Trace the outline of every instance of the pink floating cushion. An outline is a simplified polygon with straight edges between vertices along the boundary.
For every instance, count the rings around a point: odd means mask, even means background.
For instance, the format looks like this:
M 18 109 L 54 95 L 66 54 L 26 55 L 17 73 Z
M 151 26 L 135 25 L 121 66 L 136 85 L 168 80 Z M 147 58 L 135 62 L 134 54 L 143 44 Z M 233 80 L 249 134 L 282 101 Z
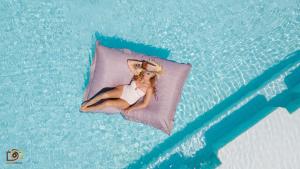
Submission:
M 157 93 L 157 100 L 154 96 L 151 100 L 150 103 L 146 108 L 137 110 L 130 111 L 128 114 L 123 113 L 123 110 L 113 107 L 108 107 L 104 109 L 95 111 L 111 114 L 114 113 L 122 113 L 126 119 L 147 124 L 156 128 L 160 129 L 164 132 L 170 135 L 172 128 L 173 130 L 174 116 L 177 105 L 180 99 L 182 89 L 185 81 L 191 68 L 191 64 L 183 64 L 158 58 L 136 53 L 127 49 L 119 50 L 110 48 L 100 45 L 97 40 L 95 55 L 92 62 L 90 70 L 90 78 L 89 83 L 84 93 L 84 101 L 92 97 L 102 89 L 108 87 L 114 87 L 123 84 L 129 84 L 134 74 L 129 69 L 127 63 L 127 59 L 147 60 L 151 58 L 163 66 L 164 72 L 160 77 L 156 83 Z M 142 97 L 138 102 L 143 101 Z

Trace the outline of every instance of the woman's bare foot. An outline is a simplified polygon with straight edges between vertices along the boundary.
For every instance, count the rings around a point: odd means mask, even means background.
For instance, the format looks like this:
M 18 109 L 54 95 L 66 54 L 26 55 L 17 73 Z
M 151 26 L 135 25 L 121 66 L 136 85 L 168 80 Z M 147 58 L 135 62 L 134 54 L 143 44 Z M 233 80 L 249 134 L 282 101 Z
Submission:
M 81 112 L 85 112 L 85 107 L 83 107 L 81 106 L 79 110 Z
M 81 107 L 82 107 L 86 106 L 89 100 L 85 100 L 87 101 L 82 102 Z
M 87 100 L 85 101 L 81 104 L 80 111 L 84 112 L 88 105 L 87 106 L 88 100 Z

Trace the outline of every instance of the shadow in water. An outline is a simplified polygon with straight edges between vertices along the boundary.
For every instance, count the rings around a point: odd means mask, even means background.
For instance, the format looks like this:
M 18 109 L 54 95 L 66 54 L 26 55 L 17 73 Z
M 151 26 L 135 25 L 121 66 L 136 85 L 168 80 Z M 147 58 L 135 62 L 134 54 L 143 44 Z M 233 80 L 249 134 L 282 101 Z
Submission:
M 277 106 L 284 107 L 288 110 L 289 113 L 293 113 L 294 112 L 299 108 L 300 104 L 300 66 L 299 66 L 288 75 L 284 80 L 286 85 L 288 89 L 279 95 L 275 97 L 270 101 L 273 106 Z
M 160 58 L 165 59 L 170 55 L 170 51 L 167 49 L 160 48 L 149 45 L 144 44 L 140 43 L 131 42 L 120 38 L 115 36 L 113 37 L 105 36 L 102 34 L 98 32 L 96 32 L 95 35 L 96 39 L 100 41 L 102 45 L 110 48 L 114 48 L 121 49 L 126 48 L 138 53 L 142 53 L 143 54 L 152 56 L 156 56 Z
M 187 137 L 193 134 L 198 131 L 206 124 L 223 113 L 239 103 L 244 99 L 250 96 L 255 92 L 264 86 L 269 82 L 277 77 L 284 71 L 288 70 L 292 65 L 294 65 L 300 61 L 300 51 L 296 51 L 289 55 L 288 55 L 286 59 L 268 69 L 258 76 L 252 80 L 246 85 L 241 87 L 238 91 L 234 93 L 208 111 L 204 113 L 191 122 L 184 128 L 176 133 L 175 133 L 169 137 L 161 143 L 157 145 L 148 153 L 142 156 L 137 160 L 127 166 L 126 168 L 134 169 L 137 168 L 143 168 L 149 164 L 169 150 L 175 147 L 180 143 Z M 229 140 L 233 138 L 239 133 L 247 128 L 252 124 L 256 124 L 255 123 L 260 117 L 251 117 L 255 120 L 250 120 L 248 124 L 244 124 L 244 129 L 242 125 L 242 127 L 236 131 L 232 131 L 231 135 L 226 136 L 222 135 L 215 135 L 215 131 L 223 127 L 220 125 L 216 125 L 216 128 L 209 132 L 208 133 L 209 144 L 214 141 L 219 140 L 216 147 L 212 147 L 212 145 L 208 145 L 205 149 L 207 151 L 200 150 L 196 156 L 190 159 L 188 158 L 180 161 L 185 161 L 192 164 L 195 164 L 191 162 L 196 159 L 198 160 L 202 159 L 203 163 L 200 165 L 210 163 L 210 161 L 205 161 L 205 159 L 209 159 L 207 155 L 216 157 L 216 155 L 213 155 L 216 148 L 221 146 L 225 144 Z M 258 95 L 240 109 L 236 111 L 237 115 L 232 117 L 234 119 L 229 119 L 220 124 L 230 123 L 238 120 L 234 123 L 240 124 L 252 114 L 246 114 L 240 118 L 238 114 L 248 112 L 253 114 L 253 112 L 258 116 L 264 116 L 273 109 L 271 107 L 264 109 L 267 104 L 271 104 L 276 105 L 275 101 L 268 103 L 264 97 L 260 95 Z M 169 161 L 167 160 L 162 163 L 162 165 L 170 164 L 176 161 Z M 231 130 L 233 126 L 229 126 L 229 128 L 225 128 L 222 130 Z M 179 154 L 175 154 L 176 158 L 174 159 L 178 160 Z M 218 163 L 218 160 L 215 161 Z

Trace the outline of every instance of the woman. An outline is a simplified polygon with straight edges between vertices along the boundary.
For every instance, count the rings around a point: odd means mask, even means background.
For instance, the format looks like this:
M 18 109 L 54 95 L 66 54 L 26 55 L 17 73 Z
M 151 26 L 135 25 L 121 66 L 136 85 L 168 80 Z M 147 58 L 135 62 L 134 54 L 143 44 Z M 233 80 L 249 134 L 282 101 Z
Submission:
M 130 84 L 126 85 L 121 85 L 117 86 L 112 90 L 102 93 L 94 98 L 83 103 L 80 109 L 81 111 L 86 112 L 93 111 L 101 109 L 108 107 L 115 107 L 124 110 L 124 113 L 127 113 L 133 110 L 141 109 L 147 107 L 153 95 L 156 95 L 156 91 L 155 84 L 158 77 L 162 72 L 162 67 L 158 64 L 152 61 L 144 61 L 132 60 L 128 59 L 127 63 L 130 70 L 134 75 L 132 79 Z M 105 99 L 109 99 L 113 97 L 113 100 L 107 100 L 97 105 L 93 105 L 100 100 Z M 142 97 L 144 97 L 142 102 L 136 102 Z

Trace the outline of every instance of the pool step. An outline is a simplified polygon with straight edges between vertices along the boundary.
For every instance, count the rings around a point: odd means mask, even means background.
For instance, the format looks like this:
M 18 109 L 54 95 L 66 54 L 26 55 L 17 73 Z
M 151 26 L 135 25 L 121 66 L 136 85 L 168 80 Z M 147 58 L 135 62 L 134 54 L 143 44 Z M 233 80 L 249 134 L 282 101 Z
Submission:
M 233 139 L 238 135 L 249 128 L 256 123 L 260 119 L 267 114 L 265 110 L 266 105 L 267 107 L 267 102 L 264 96 L 260 95 L 252 99 L 245 105 L 243 106 L 239 109 L 227 116 L 219 122 L 213 126 L 205 133 L 204 137 L 207 144 L 212 144 L 213 149 L 216 150 L 221 147 L 225 144 Z M 260 111 L 264 110 L 264 112 Z
M 218 149 L 222 147 L 229 142 L 234 139 L 242 133 L 250 128 L 254 125 L 260 120 L 271 112 L 275 109 L 271 107 L 267 107 L 268 103 L 264 96 L 259 95 L 252 99 L 246 104 L 239 109 L 233 112 L 227 116 L 218 123 L 213 126 L 205 133 L 203 137 L 206 143 L 206 148 L 200 149 L 196 152 L 194 156 L 185 159 L 184 161 L 191 169 L 196 168 L 215 168 L 221 164 L 221 162 L 216 154 L 217 154 Z
M 278 108 L 274 111 L 264 119 L 256 124 L 256 125 L 244 133 L 240 135 L 234 140 L 227 145 L 221 148 L 218 152 L 218 156 L 220 159 L 222 164 L 218 167 L 219 169 L 238 168 L 270 168 L 274 169 L 291 168 L 299 168 L 299 164 L 298 160 L 300 156 L 299 150 L 298 152 L 300 138 L 299 134 L 299 130 L 300 110 L 294 114 L 290 114 L 283 108 Z
M 198 152 L 192 157 L 186 160 L 182 163 L 191 163 L 190 168 L 195 168 L 194 166 L 197 164 L 209 164 L 212 166 L 216 166 L 221 163 L 216 155 L 217 160 L 207 158 L 207 154 L 214 153 L 212 154 L 217 154 L 218 150 L 220 149 L 243 133 L 254 126 L 257 123 L 262 120 L 270 114 L 277 108 L 272 105 L 274 105 L 272 100 L 276 100 L 277 102 L 277 98 L 267 101 L 264 96 L 258 95 L 252 99 L 246 104 L 236 111 L 232 113 L 213 126 L 205 133 L 204 137 L 207 144 L 206 147 L 210 147 L 211 152 L 203 153 L 203 149 L 198 150 Z M 300 103 L 300 98 L 294 99 L 290 96 L 295 90 L 288 89 L 285 91 L 276 97 L 280 98 L 288 98 L 283 107 L 284 107 L 290 112 L 296 112 L 299 107 Z

